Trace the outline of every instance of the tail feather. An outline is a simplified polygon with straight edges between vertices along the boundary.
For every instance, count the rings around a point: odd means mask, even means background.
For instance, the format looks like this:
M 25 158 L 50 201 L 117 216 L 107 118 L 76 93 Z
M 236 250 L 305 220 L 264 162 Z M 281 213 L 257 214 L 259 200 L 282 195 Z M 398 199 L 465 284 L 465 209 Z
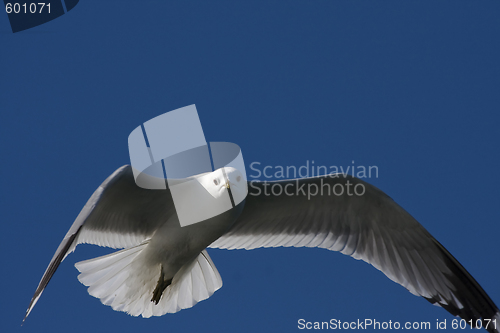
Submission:
M 148 243 L 144 243 L 134 247 L 119 251 L 103 256 L 76 263 L 75 266 L 81 273 L 78 277 L 79 281 L 86 286 L 90 286 L 95 284 L 100 280 L 107 280 L 106 277 L 116 275 L 118 271 L 126 267 L 145 246 Z
M 175 313 L 182 309 L 190 308 L 197 303 L 210 297 L 214 292 L 222 287 L 222 280 L 213 262 L 206 251 L 204 249 L 195 260 L 188 264 L 184 265 L 174 277 L 170 286 L 166 289 L 164 294 L 157 307 L 152 307 L 152 315 L 159 316 L 168 313 Z
M 100 299 L 103 304 L 110 306 L 117 311 L 122 311 L 134 316 L 142 315 L 142 317 L 160 316 L 169 313 L 174 313 L 193 306 L 198 302 L 208 298 L 222 286 L 222 280 L 214 264 L 205 250 L 200 253 L 197 258 L 183 266 L 174 277 L 171 284 L 166 288 L 158 304 L 152 303 L 151 298 L 160 274 L 158 267 L 151 267 L 145 264 L 143 258 L 139 254 L 148 244 L 147 242 L 134 247 L 123 250 L 104 256 L 80 262 L 75 265 L 81 273 L 78 277 L 79 281 L 88 287 L 89 294 Z

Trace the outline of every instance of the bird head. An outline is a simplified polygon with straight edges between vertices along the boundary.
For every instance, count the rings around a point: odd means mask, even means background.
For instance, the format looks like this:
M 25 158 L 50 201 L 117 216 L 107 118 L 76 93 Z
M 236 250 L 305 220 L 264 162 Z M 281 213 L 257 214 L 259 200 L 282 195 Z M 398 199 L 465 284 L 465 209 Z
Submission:
M 232 167 L 223 167 L 212 172 L 201 175 L 196 178 L 199 183 L 216 199 L 222 197 L 224 193 L 230 191 L 236 205 L 244 200 L 248 192 L 246 179 L 240 171 Z

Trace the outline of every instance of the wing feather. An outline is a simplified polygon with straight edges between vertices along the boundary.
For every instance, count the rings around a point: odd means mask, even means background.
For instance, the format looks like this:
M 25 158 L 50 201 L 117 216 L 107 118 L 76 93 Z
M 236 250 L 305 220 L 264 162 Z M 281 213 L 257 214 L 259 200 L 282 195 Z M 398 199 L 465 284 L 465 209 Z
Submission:
M 272 186 L 280 185 L 283 190 L 280 195 L 274 195 L 269 189 L 270 182 L 249 182 L 249 192 L 242 215 L 227 233 L 210 245 L 210 247 L 229 249 L 253 249 L 259 247 L 318 247 L 340 252 L 369 263 L 381 271 L 392 280 L 402 285 L 412 293 L 423 297 L 432 303 L 442 306 L 451 313 L 467 320 L 488 319 L 496 318 L 500 315 L 497 307 L 475 280 L 447 250 L 409 214 L 384 193 L 372 185 L 350 176 L 337 175 L 336 177 L 327 176 L 312 178 L 272 182 Z M 364 195 L 348 195 L 346 190 L 340 196 L 331 191 L 323 193 L 323 189 L 333 189 L 335 185 L 348 188 L 350 182 L 352 190 L 357 184 L 365 189 Z M 312 195 L 306 191 L 315 187 L 322 190 L 322 195 Z
M 61 262 L 69 253 L 73 252 L 78 244 L 86 243 L 115 248 L 127 248 L 139 245 L 151 237 L 157 229 L 176 212 L 170 194 L 170 190 L 149 190 L 138 187 L 135 182 L 131 168 L 128 164 L 118 169 L 105 180 L 92 195 L 77 217 L 54 254 L 39 284 L 29 305 L 23 323 L 33 308 Z

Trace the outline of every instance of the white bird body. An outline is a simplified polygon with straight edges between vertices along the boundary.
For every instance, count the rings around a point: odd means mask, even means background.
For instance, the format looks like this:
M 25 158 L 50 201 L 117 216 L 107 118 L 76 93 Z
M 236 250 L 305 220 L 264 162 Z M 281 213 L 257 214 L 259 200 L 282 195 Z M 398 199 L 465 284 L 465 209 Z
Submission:
M 204 249 L 227 231 L 241 213 L 244 201 L 239 206 L 202 222 L 182 227 L 176 214 L 162 214 L 163 217 L 156 220 L 151 234 L 141 239 L 141 243 L 124 250 L 105 256 L 81 262 L 75 265 L 81 273 L 78 278 L 85 285 L 89 287 L 89 293 L 114 309 L 145 317 L 173 312 L 189 307 L 206 298 L 222 286 L 222 281 L 218 272 Z M 240 174 L 235 168 L 226 168 L 227 180 L 224 180 L 220 170 L 210 173 L 206 173 L 180 180 L 172 180 L 169 184 L 184 183 L 186 194 L 199 189 L 198 183 L 210 189 L 211 196 L 222 201 L 222 193 L 231 184 L 236 192 L 239 188 L 236 179 Z M 171 207 L 172 202 L 165 190 L 140 190 L 129 183 L 128 186 L 148 195 L 156 193 L 160 194 L 160 199 L 147 209 L 162 211 L 166 210 L 160 206 Z M 75 243 L 95 241 L 95 233 L 80 232 Z M 198 276 L 197 282 L 193 281 L 193 263 L 200 264 L 202 276 Z M 170 297 L 162 297 L 163 292 L 171 285 L 167 292 Z M 139 221 L 149 219 L 145 216 L 138 216 Z M 127 175 L 129 170 L 125 167 L 122 171 Z M 120 237 L 124 239 L 130 238 L 127 234 Z M 189 278 L 188 285 L 181 288 Z M 106 239 L 99 242 L 106 244 Z M 107 235 L 112 239 L 116 236 Z
M 136 316 L 151 317 L 179 311 L 209 297 L 222 286 L 222 279 L 205 249 L 209 247 L 229 249 L 252 249 L 260 247 L 318 247 L 340 252 L 369 263 L 414 294 L 425 298 L 429 301 L 466 320 L 495 319 L 500 325 L 500 312 L 488 295 L 452 255 L 403 209 L 380 190 L 358 179 L 348 176 L 329 176 L 274 182 L 250 182 L 248 198 L 226 212 L 199 223 L 181 227 L 168 190 L 146 190 L 136 186 L 130 166 L 124 166 L 113 173 L 93 194 L 66 235 L 51 261 L 27 310 L 27 317 L 62 260 L 81 242 L 124 249 L 109 255 L 81 262 L 75 265 L 81 273 L 78 278 L 88 289 L 89 293 L 114 309 Z M 226 168 L 227 178 L 223 177 L 219 170 L 194 177 L 214 198 L 222 198 L 233 190 L 235 198 L 246 190 L 247 184 L 236 169 Z M 363 194 L 331 192 L 333 187 L 363 186 Z M 312 196 L 304 191 L 314 187 L 323 191 Z M 281 191 L 270 191 L 269 186 L 281 186 Z M 489 325 L 488 332 L 500 332 L 498 328 Z

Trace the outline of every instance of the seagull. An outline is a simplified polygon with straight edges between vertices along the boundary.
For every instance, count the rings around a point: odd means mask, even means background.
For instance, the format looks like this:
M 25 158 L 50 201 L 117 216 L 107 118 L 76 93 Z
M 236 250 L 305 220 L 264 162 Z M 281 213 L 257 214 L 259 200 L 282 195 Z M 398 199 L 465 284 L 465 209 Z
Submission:
M 87 287 L 90 294 L 115 310 L 146 318 L 180 311 L 208 298 L 223 285 L 221 277 L 205 248 L 246 249 L 277 247 L 316 247 L 340 252 L 370 264 L 415 295 L 420 296 L 469 322 L 479 320 L 489 332 L 500 332 L 494 323 L 500 326 L 500 311 L 483 289 L 456 259 L 416 220 L 382 191 L 358 178 L 343 174 L 333 174 L 309 178 L 274 181 L 247 181 L 238 170 L 228 167 L 194 177 L 217 199 L 227 191 L 231 195 L 248 193 L 245 199 L 225 212 L 201 222 L 181 227 L 170 191 L 145 189 L 136 185 L 131 165 L 125 165 L 114 172 L 100 185 L 87 202 L 55 252 L 37 288 L 26 312 L 25 320 L 37 302 L 59 265 L 67 255 L 73 252 L 78 244 L 87 243 L 121 250 L 107 255 L 76 263 L 79 281 Z

